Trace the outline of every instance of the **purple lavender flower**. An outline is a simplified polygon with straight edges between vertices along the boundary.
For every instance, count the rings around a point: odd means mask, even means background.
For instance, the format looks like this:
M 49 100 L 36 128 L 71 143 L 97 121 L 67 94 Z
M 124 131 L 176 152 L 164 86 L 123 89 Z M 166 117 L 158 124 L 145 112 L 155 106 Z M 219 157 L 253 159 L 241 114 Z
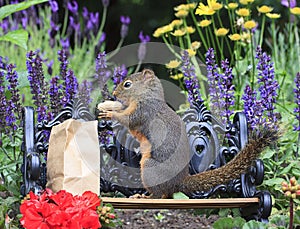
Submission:
M 65 95 L 63 99 L 64 105 L 64 106 L 69 102 L 73 100 L 76 96 L 78 89 L 78 82 L 76 77 L 71 69 L 70 68 L 67 72 L 65 85 L 66 85 L 65 91 Z
M 99 141 L 102 145 L 106 145 L 110 144 L 111 140 L 111 137 L 114 136 L 114 132 L 111 130 L 102 130 L 104 131 L 100 131 L 99 134 Z
M 74 14 L 77 14 L 78 12 L 78 5 L 76 1 L 68 1 L 67 4 L 68 10 Z
M 105 8 L 109 6 L 110 0 L 102 0 L 102 3 Z
M 139 38 L 141 42 L 138 49 L 138 57 L 139 61 L 143 61 L 146 55 L 146 43 L 150 41 L 150 36 L 146 35 L 144 37 L 142 30 L 139 34 Z
M 12 64 L 8 64 L 10 65 L 7 65 L 7 74 L 6 78 L 8 82 L 8 86 L 7 87 L 10 92 L 11 96 L 10 98 L 12 111 L 16 114 L 19 119 L 20 117 L 21 112 L 20 95 L 18 87 L 19 83 L 18 82 L 18 76 L 16 71 L 15 70 L 16 66 Z
M 78 96 L 84 104 L 88 105 L 92 102 L 91 95 L 90 97 L 92 90 L 92 83 L 87 81 L 88 80 L 85 80 L 79 85 Z
M 261 100 L 257 100 L 257 93 L 256 91 L 251 89 L 252 88 L 248 85 L 247 85 L 244 90 L 244 94 L 242 95 L 242 99 L 244 102 L 244 112 L 247 118 L 247 122 L 248 122 L 250 127 L 252 130 L 258 127 L 259 126 L 264 125 L 265 121 L 265 118 L 263 118 L 263 114 L 265 109 L 261 104 Z
M 182 55 L 181 57 L 182 61 L 182 64 L 181 69 L 184 75 L 184 81 L 188 94 L 188 100 L 191 105 L 194 102 L 202 102 L 202 100 L 199 88 L 199 83 L 196 75 L 195 72 L 194 66 L 191 64 L 188 52 L 185 50 Z
M 224 73 L 220 75 L 219 81 L 219 85 L 220 97 L 222 100 L 222 104 L 224 108 L 221 113 L 221 118 L 222 116 L 225 123 L 230 123 L 230 116 L 235 112 L 231 109 L 234 104 L 235 100 L 234 99 L 234 90 L 235 88 L 233 84 L 233 79 L 232 68 L 229 67 L 229 63 L 227 59 L 226 60 L 221 62 L 221 67 Z
M 294 88 L 295 101 L 296 105 L 297 105 L 295 109 L 294 110 L 295 115 L 298 122 L 298 124 L 293 126 L 295 131 L 299 131 L 300 133 L 300 73 L 299 71 L 296 75 L 296 77 L 294 81 L 296 85 L 295 90 Z
M 281 4 L 286 7 L 290 8 L 294 8 L 297 4 L 296 0 L 281 0 Z
M 50 30 L 49 28 L 48 33 L 50 40 L 49 40 L 51 48 L 53 48 L 55 45 L 55 37 L 57 34 L 59 30 L 59 26 L 58 25 L 57 26 L 55 22 L 51 20 L 50 23 Z
M 209 89 L 210 101 L 213 108 L 219 113 L 221 108 L 220 101 L 221 101 L 219 93 L 218 86 L 217 82 L 219 81 L 219 74 L 217 68 L 218 67 L 216 63 L 215 58 L 214 50 L 211 48 L 207 50 L 206 57 L 207 74 Z
M 125 65 L 123 65 L 116 67 L 114 70 L 113 76 L 113 80 L 115 88 L 116 88 L 117 85 L 123 81 L 126 77 L 128 72 Z
M 128 35 L 128 31 L 130 22 L 131 21 L 129 16 L 121 16 L 120 18 L 121 24 L 122 22 L 120 33 L 122 39 L 123 39 Z
M 46 103 L 47 101 L 47 93 L 43 70 L 42 63 L 43 62 L 38 52 L 35 52 L 31 51 L 27 53 L 27 58 L 26 62 L 28 74 L 28 78 L 33 101 L 37 108 L 38 117 L 37 120 L 39 121 L 46 120 L 47 118 L 47 113 L 46 115 L 47 107 Z
M 271 57 L 264 52 L 262 53 L 261 47 L 257 47 L 256 57 L 258 60 L 257 68 L 258 72 L 258 82 L 260 85 L 258 89 L 260 91 L 261 101 L 262 99 L 262 104 L 266 109 L 266 114 L 270 123 L 276 123 L 277 121 L 276 113 L 274 112 L 275 108 L 274 104 L 276 103 L 277 91 L 279 89 L 279 85 L 277 81 L 275 79 L 274 64 L 275 63 L 271 62 Z
M 7 114 L 6 113 L 7 103 L 5 94 L 4 77 L 4 72 L 0 70 L 0 134 L 3 130 L 4 132 L 6 127 L 7 127 L 6 123 L 6 119 L 5 118 Z
M 108 90 L 106 83 L 107 81 L 110 77 L 110 72 L 107 67 L 106 58 L 106 53 L 104 52 L 101 53 L 101 52 L 97 55 L 96 62 L 96 73 L 95 77 L 98 83 L 98 86 L 101 92 L 103 98 L 106 99 L 110 98 Z
M 57 2 L 54 0 L 50 0 L 49 2 L 51 9 L 52 12 L 58 12 L 59 8 Z
M 60 76 L 63 81 L 67 80 L 66 79 L 66 75 L 68 66 L 67 54 L 65 50 L 63 49 L 64 50 L 59 50 L 58 53 L 58 59 L 60 63 Z
M 62 87 L 59 83 L 59 78 L 58 76 L 54 76 L 50 81 L 49 91 L 48 92 L 50 101 L 50 105 L 51 113 L 53 114 L 52 116 L 57 115 L 61 109 L 62 108 L 62 104 L 61 100 L 62 96 L 61 89 L 62 91 Z M 53 117 L 49 117 L 51 118 Z
M 64 49 L 67 53 L 70 47 L 70 42 L 68 37 L 64 39 L 60 39 L 61 44 L 62 48 L 63 49 Z
M 217 67 L 218 67 L 215 61 L 214 51 L 213 49 L 209 49 L 206 55 L 207 73 L 209 88 L 209 92 L 211 100 L 212 105 L 212 109 L 217 111 L 221 118 L 224 124 L 230 124 L 230 116 L 235 112 L 231 109 L 234 104 L 234 90 L 232 68 L 229 67 L 229 63 L 227 59 L 221 62 L 221 68 L 224 73 L 219 73 Z

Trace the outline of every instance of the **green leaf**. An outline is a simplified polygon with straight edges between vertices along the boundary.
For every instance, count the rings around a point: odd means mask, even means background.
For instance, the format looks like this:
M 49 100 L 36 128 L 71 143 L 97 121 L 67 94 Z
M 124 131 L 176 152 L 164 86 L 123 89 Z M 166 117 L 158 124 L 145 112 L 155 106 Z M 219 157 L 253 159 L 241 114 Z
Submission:
M 243 225 L 242 229 L 262 229 L 266 228 L 267 229 L 268 227 L 268 225 L 264 223 L 255 221 L 254 220 L 250 220 L 252 221 L 249 221 Z
M 0 41 L 8 41 L 17 45 L 21 47 L 26 50 L 27 50 L 28 32 L 24 30 L 13 30 L 15 31 L 11 31 L 4 35 L 0 37 Z
M 274 178 L 266 180 L 264 182 L 265 185 L 270 186 L 274 186 L 279 185 L 284 181 L 286 181 L 282 178 Z
M 238 228 L 242 228 L 245 223 L 246 223 L 245 219 L 244 219 L 240 217 L 232 218 L 226 217 L 228 218 L 221 218 L 216 221 L 213 225 L 213 228 L 216 229 L 227 229 Z
M 47 0 L 33 0 L 29 1 L 25 1 L 17 4 L 14 4 L 6 5 L 0 8 L 0 20 L 1 20 L 6 17 L 14 13 L 28 8 L 34 5 L 38 4 L 49 1 Z
M 185 195 L 185 194 L 181 192 L 178 192 L 173 194 L 173 199 L 189 199 L 189 197 Z

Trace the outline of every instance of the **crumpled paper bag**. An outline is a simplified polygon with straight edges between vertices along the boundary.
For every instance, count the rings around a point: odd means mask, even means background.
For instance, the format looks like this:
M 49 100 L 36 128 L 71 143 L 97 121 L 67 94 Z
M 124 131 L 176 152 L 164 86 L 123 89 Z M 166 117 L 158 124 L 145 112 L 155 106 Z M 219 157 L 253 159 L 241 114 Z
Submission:
M 47 158 L 47 187 L 56 192 L 60 190 L 65 190 L 75 195 L 80 195 L 85 191 L 91 191 L 99 195 L 100 193 L 100 152 L 97 127 L 98 123 L 97 121 L 80 121 L 72 119 L 69 119 L 64 122 L 51 128 L 51 133 L 49 141 L 49 146 Z

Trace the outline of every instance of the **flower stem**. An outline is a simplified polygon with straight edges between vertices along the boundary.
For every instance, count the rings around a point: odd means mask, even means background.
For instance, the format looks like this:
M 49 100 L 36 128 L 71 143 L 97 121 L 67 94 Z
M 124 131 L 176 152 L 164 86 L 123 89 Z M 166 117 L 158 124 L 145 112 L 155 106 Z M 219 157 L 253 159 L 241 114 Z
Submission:
M 251 41 L 250 42 L 251 53 L 252 63 L 252 71 L 250 83 L 251 83 L 251 89 L 254 90 L 254 77 L 255 73 L 254 60 L 254 53 L 253 40 L 253 36 L 251 32 L 250 37 Z
M 260 39 L 259 46 L 262 47 L 263 39 L 264 32 L 265 22 L 265 14 L 263 14 L 262 21 L 262 25 L 260 33 Z
M 290 216 L 289 229 L 293 229 L 293 223 L 294 217 L 293 212 L 294 214 L 293 209 L 293 200 L 294 199 L 290 198 Z

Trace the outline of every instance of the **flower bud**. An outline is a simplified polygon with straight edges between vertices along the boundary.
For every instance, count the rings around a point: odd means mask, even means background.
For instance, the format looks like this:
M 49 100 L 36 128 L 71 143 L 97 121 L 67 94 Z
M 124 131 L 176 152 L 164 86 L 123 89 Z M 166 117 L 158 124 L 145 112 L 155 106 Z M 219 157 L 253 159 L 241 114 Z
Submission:
M 295 177 L 291 177 L 293 178 L 290 178 L 290 181 L 291 185 L 294 185 L 292 186 L 297 185 L 297 181 Z
M 297 198 L 296 193 L 293 193 L 293 195 L 292 193 L 290 197 L 293 199 L 296 199 Z
M 290 191 L 286 191 L 284 195 L 287 197 L 291 197 L 291 192 Z
M 284 181 L 280 184 L 284 187 L 287 187 L 288 185 L 289 184 L 285 181 Z

